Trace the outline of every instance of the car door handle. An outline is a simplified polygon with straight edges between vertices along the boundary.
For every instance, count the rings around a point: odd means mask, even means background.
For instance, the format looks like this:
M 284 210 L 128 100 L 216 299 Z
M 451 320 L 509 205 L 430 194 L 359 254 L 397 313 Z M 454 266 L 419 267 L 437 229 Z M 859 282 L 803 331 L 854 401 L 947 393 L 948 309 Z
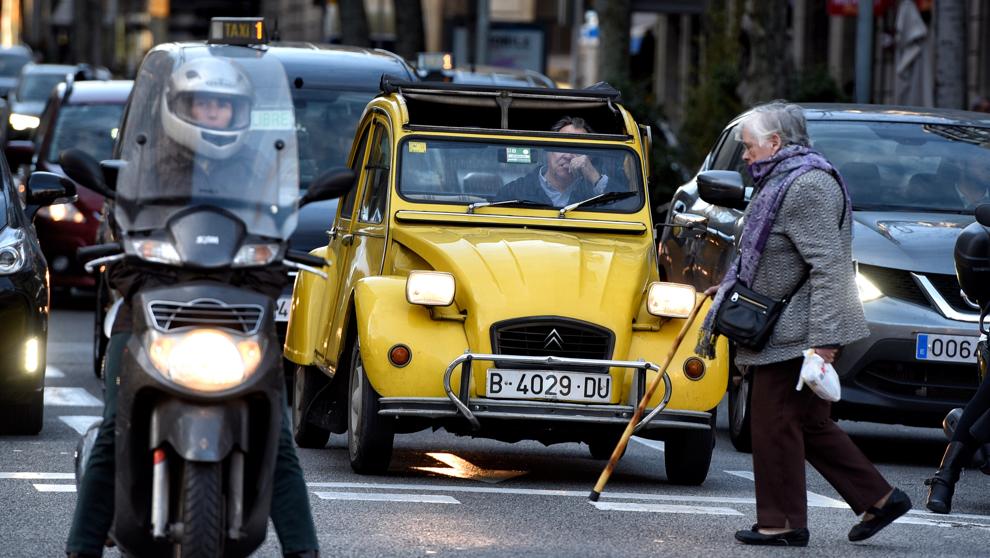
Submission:
M 344 246 L 349 246 L 353 244 L 354 239 L 354 235 L 352 234 L 345 234 L 341 236 L 341 244 Z

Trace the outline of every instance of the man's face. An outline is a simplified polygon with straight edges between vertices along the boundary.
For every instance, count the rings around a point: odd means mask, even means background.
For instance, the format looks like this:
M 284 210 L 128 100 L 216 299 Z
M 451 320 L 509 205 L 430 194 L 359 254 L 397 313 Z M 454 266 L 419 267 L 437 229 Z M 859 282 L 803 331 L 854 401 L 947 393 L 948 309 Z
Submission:
M 547 155 L 548 179 L 552 177 L 561 184 L 569 184 L 574 180 L 575 175 L 571 170 L 571 163 L 578 155 L 573 153 L 549 151 Z M 558 131 L 562 133 L 579 134 L 584 134 L 588 132 L 584 129 L 570 125 L 566 125 Z
M 192 118 L 198 123 L 210 128 L 217 129 L 228 129 L 233 117 L 233 106 L 230 100 L 213 97 L 206 97 L 198 96 L 193 99 L 190 111 Z

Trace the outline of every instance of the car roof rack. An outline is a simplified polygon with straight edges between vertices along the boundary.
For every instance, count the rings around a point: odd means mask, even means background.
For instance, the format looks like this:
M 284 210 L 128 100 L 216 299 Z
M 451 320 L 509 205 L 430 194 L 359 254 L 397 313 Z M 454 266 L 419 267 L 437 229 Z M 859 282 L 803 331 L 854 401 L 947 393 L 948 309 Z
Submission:
M 577 136 L 610 140 L 629 138 L 622 113 L 617 106 L 622 94 L 609 84 L 601 82 L 591 87 L 579 90 L 515 87 L 408 81 L 385 75 L 381 78 L 380 91 L 385 94 L 400 94 L 405 101 L 409 115 L 408 129 L 425 131 L 456 130 L 463 133 L 490 133 L 496 129 L 500 134 L 519 135 Z M 551 131 L 552 126 L 565 116 L 583 118 L 593 130 L 592 134 L 563 134 Z

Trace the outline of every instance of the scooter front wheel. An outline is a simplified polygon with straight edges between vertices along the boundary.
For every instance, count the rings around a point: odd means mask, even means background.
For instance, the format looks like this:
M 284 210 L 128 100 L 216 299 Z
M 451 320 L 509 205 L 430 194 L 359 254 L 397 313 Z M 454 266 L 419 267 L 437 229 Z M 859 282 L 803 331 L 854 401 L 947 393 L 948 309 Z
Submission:
M 182 529 L 175 547 L 174 558 L 214 558 L 223 556 L 224 524 L 221 463 L 202 463 L 186 461 L 183 466 L 182 492 L 180 498 L 180 507 L 182 518 Z

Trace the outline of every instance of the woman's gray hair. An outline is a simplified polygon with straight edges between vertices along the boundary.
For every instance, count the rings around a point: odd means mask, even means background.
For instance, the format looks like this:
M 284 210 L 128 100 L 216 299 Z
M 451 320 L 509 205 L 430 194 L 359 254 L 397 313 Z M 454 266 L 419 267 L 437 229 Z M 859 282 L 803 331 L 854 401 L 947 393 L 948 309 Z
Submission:
M 775 101 L 754 107 L 751 111 L 742 118 L 735 134 L 737 140 L 741 140 L 741 131 L 745 128 L 755 137 L 759 145 L 764 145 L 771 136 L 775 134 L 779 135 L 782 146 L 795 145 L 810 147 L 810 141 L 807 131 L 806 120 L 801 106 L 783 101 Z

